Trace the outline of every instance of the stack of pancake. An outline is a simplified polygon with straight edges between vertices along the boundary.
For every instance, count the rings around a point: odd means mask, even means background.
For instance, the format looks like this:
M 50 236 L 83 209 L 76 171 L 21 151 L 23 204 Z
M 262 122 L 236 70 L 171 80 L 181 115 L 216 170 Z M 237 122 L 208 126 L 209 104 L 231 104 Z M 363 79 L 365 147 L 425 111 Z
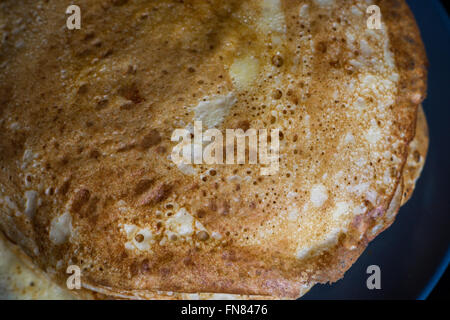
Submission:
M 79 0 L 82 28 L 71 30 L 66 27 L 68 1 L 1 1 L 0 5 L 0 231 L 38 277 L 49 278 L 50 284 L 42 284 L 50 297 L 53 283 L 65 286 L 68 266 L 80 267 L 82 289 L 72 292 L 86 299 L 107 297 L 157 299 L 218 298 L 298 298 L 315 284 L 338 281 L 371 241 L 392 223 L 401 205 L 409 199 L 424 163 L 428 145 L 427 123 L 420 105 L 426 94 L 426 56 L 414 18 L 404 1 L 284 0 L 241 1 L 197 0 L 180 1 L 100 0 Z M 172 161 L 172 133 L 177 129 L 191 129 L 195 120 L 212 129 L 280 129 L 279 170 L 271 175 L 261 175 L 259 164 L 177 164 Z M 368 27 L 368 6 L 377 5 L 381 12 L 381 29 Z M 3 283 L 9 293 L 22 286 L 11 274 Z

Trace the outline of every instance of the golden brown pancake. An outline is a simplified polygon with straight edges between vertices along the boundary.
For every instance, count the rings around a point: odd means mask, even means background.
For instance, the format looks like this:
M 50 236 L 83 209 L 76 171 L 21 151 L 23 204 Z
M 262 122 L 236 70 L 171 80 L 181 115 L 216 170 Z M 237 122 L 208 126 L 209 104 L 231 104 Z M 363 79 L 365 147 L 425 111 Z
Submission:
M 382 29 L 367 29 L 367 1 L 183 1 L 128 1 L 79 1 L 83 19 L 81 30 L 66 30 L 65 1 L 4 1 L 0 5 L 1 36 L 0 69 L 0 230 L 26 253 L 32 262 L 59 283 L 65 283 L 67 265 L 78 265 L 82 270 L 83 288 L 119 297 L 165 298 L 172 295 L 184 298 L 194 295 L 231 294 L 249 297 L 297 298 L 315 283 L 339 280 L 372 239 L 392 223 L 401 202 L 409 197 L 426 155 L 426 122 L 417 111 L 426 91 L 426 56 L 413 16 L 404 1 L 375 1 L 382 11 Z M 174 129 L 188 128 L 199 119 L 209 128 L 280 129 L 280 169 L 275 175 L 261 176 L 259 165 L 175 165 L 169 156 L 176 143 L 170 140 Z M 418 123 L 417 144 L 412 143 Z
M 0 234 L 0 299 L 71 299 L 71 294 L 59 287 L 41 272 L 35 272 L 32 267 L 23 262 L 28 259 L 20 259 L 21 253 L 11 248 L 10 243 Z
M 102 294 L 91 292 L 88 290 L 77 290 L 69 291 L 57 286 L 41 271 L 34 267 L 32 261 L 13 246 L 0 234 L 0 298 L 5 299 L 70 299 L 79 298 L 88 299 L 123 298 L 144 299 L 245 299 L 268 299 L 272 297 L 268 296 L 250 296 L 223 294 L 216 294 L 200 293 L 192 294 L 168 292 L 153 293 L 151 292 L 134 292 L 132 296 L 106 290 L 100 290 Z M 408 183 L 402 182 L 406 189 L 411 190 L 415 182 L 419 177 L 424 161 L 416 155 L 412 156 L 416 149 L 421 151 L 421 156 L 425 157 L 428 146 L 428 130 L 425 117 L 422 108 L 420 108 L 417 123 L 415 139 L 410 143 L 408 160 L 406 165 L 404 171 L 409 170 L 413 175 L 409 176 Z M 398 201 L 397 204 L 392 206 L 393 210 L 399 210 Z M 301 296 L 307 292 L 308 288 L 299 294 Z M 404 173 L 403 181 L 408 176 Z M 418 162 L 422 166 L 417 166 Z M 408 168 L 416 168 L 413 170 Z

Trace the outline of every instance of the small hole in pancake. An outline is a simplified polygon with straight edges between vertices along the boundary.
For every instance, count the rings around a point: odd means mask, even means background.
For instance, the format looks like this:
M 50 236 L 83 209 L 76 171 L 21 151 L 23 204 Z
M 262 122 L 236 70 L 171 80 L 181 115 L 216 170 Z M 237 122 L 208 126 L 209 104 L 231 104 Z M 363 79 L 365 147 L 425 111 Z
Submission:
M 170 236 L 170 240 L 172 241 L 176 241 L 178 237 L 174 234 L 173 234 L 171 235 Z
M 135 240 L 139 243 L 142 243 L 140 242 L 144 241 L 144 236 L 142 234 L 138 234 L 135 236 Z

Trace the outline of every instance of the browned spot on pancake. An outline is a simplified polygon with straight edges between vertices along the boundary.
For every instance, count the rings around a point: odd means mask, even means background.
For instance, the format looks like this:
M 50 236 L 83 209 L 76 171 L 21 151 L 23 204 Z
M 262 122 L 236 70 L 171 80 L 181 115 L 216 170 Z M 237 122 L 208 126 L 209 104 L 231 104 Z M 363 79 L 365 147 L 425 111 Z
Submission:
M 206 210 L 202 209 L 198 209 L 196 213 L 198 218 L 202 218 L 207 214 Z
M 86 204 L 88 201 L 90 197 L 90 193 L 89 190 L 85 189 L 81 189 L 77 191 L 76 191 L 72 200 L 71 212 L 79 212 L 82 206 Z
M 154 181 L 153 179 L 143 179 L 139 181 L 135 187 L 134 190 L 135 195 L 139 195 L 146 191 L 146 190 L 150 188 Z
M 156 145 L 160 143 L 162 139 L 160 134 L 158 130 L 154 129 L 152 129 L 151 131 L 144 136 L 140 143 L 140 147 L 143 149 L 147 149 Z
M 272 64 L 277 67 L 279 67 L 283 66 L 284 62 L 284 60 L 281 55 L 276 55 L 272 57 Z
M 230 206 L 229 201 L 225 200 L 220 200 L 218 208 L 218 213 L 224 215 L 226 215 L 230 213 Z
M 128 100 L 132 101 L 133 103 L 138 104 L 142 102 L 144 100 L 141 95 L 136 83 L 132 83 L 124 86 L 120 88 L 118 93 L 122 96 Z
M 70 187 L 71 179 L 72 178 L 68 178 L 64 180 L 62 184 L 58 189 L 58 194 L 65 195 L 68 191 Z
M 151 190 L 143 195 L 140 201 L 139 200 L 139 205 L 143 206 L 157 203 L 167 198 L 172 188 L 173 187 L 169 184 L 164 183 L 160 183 Z
M 125 152 L 131 150 L 136 147 L 136 143 L 134 142 L 130 142 L 132 143 L 128 143 L 120 146 L 119 147 L 117 150 L 117 152 Z
M 197 238 L 201 241 L 205 241 L 209 239 L 209 234 L 205 231 L 201 231 L 197 233 Z
M 241 129 L 245 132 L 246 131 L 250 128 L 250 122 L 247 120 L 242 120 L 238 122 L 235 126 L 236 129 Z
M 316 48 L 320 53 L 325 54 L 327 51 L 327 43 L 322 41 L 318 43 L 317 44 Z

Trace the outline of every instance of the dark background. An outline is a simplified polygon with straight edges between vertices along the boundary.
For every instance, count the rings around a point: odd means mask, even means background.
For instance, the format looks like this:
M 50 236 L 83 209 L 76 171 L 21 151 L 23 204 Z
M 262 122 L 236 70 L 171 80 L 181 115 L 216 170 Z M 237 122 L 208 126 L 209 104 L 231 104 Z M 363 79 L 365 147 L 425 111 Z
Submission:
M 448 1 L 441 1 L 444 5 L 445 9 L 446 8 L 448 14 L 450 6 L 450 5 Z
M 428 299 L 433 300 L 450 300 L 450 276 L 449 271 L 448 269 L 442 277 L 438 284 L 433 290 L 429 296 Z
M 449 7 L 450 1 L 442 3 L 438 0 L 407 0 L 417 20 L 427 52 L 429 63 L 428 96 L 423 104 L 429 125 L 430 137 L 430 147 L 423 173 L 417 184 L 413 197 L 400 211 L 394 224 L 373 241 L 341 280 L 331 285 L 316 285 L 303 299 L 440 299 L 449 299 L 449 271 L 442 277 L 450 261 L 450 218 L 450 129 L 450 21 L 444 6 Z M 369 276 L 365 271 L 369 265 L 378 265 L 381 270 L 381 290 L 367 290 L 366 281 Z
M 443 299 L 450 300 L 450 273 L 447 267 L 447 271 L 446 271 L 437 285 L 433 290 L 429 296 L 428 299 L 433 300 L 438 300 Z M 450 5 L 450 1 L 444 1 L 441 1 L 447 11 L 447 14 L 449 14 Z

